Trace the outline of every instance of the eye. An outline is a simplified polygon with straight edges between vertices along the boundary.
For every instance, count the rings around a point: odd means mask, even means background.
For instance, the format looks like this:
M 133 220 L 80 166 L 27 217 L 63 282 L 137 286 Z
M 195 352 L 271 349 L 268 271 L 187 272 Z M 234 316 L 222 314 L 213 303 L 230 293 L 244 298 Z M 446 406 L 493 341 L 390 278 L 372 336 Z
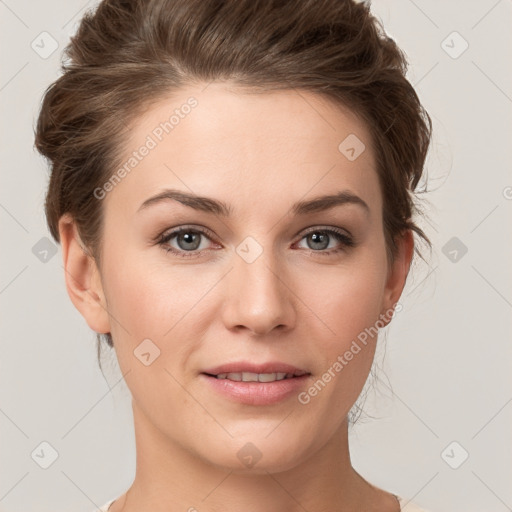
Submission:
M 157 244 L 161 246 L 164 250 L 183 258 L 199 257 L 203 251 L 209 250 L 208 245 L 204 246 L 202 242 L 207 239 L 211 242 L 214 237 L 209 231 L 203 228 L 194 228 L 186 226 L 183 226 L 164 233 L 157 239 Z M 338 253 L 356 245 L 353 239 L 343 231 L 336 228 L 314 228 L 305 234 L 300 240 L 300 242 L 305 239 L 311 254 L 319 254 L 328 256 Z M 333 247 L 332 242 L 339 243 Z
M 162 234 L 157 243 L 167 252 L 171 252 L 180 257 L 195 257 L 200 255 L 200 251 L 207 250 L 202 244 L 202 238 L 205 238 L 211 241 L 211 236 L 209 232 L 201 228 L 194 228 L 183 226 L 169 232 Z M 177 247 L 169 243 L 173 240 L 177 246 Z
M 305 240 L 312 253 L 316 253 L 324 255 L 331 255 L 355 246 L 354 240 L 344 232 L 335 228 L 315 228 L 304 235 L 301 240 Z M 330 245 L 333 240 L 338 242 L 338 247 Z M 325 249 L 331 249 L 326 251 Z

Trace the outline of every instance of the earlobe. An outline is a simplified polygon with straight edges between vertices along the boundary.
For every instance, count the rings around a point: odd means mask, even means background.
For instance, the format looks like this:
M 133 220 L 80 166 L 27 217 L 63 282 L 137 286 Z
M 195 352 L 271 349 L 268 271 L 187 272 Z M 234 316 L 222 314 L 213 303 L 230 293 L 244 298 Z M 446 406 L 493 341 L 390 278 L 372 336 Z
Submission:
M 89 255 L 81 240 L 75 224 L 70 214 L 64 214 L 59 221 L 59 230 L 63 256 L 63 265 L 65 273 L 66 288 L 71 301 L 82 315 L 91 329 L 98 333 L 105 333 L 110 332 L 110 323 L 100 274 L 93 256 Z
M 399 300 L 406 282 L 412 260 L 414 249 L 414 242 L 412 230 L 406 230 L 401 237 L 397 238 L 398 251 L 397 255 L 388 275 L 386 286 L 384 293 L 383 306 L 383 310 L 380 317 L 384 319 L 386 326 L 391 320 L 391 313 L 394 309 L 396 304 Z

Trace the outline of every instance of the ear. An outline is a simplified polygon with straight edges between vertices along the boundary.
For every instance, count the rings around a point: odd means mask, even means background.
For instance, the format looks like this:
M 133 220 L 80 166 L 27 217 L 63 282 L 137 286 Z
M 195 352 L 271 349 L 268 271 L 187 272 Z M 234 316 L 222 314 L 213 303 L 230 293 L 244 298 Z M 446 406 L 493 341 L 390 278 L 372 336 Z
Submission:
M 414 251 L 414 242 L 412 230 L 406 229 L 401 236 L 396 239 L 396 243 L 398 248 L 397 254 L 394 262 L 389 269 L 386 285 L 383 298 L 383 308 L 380 318 L 384 322 L 384 326 L 390 323 L 392 318 L 391 313 L 399 299 L 404 288 L 411 264 Z
M 67 292 L 75 306 L 85 319 L 90 328 L 99 333 L 110 333 L 110 325 L 108 312 L 100 274 L 95 261 L 88 253 L 83 245 L 72 217 L 68 213 L 59 218 L 59 230 L 63 256 L 63 262 Z

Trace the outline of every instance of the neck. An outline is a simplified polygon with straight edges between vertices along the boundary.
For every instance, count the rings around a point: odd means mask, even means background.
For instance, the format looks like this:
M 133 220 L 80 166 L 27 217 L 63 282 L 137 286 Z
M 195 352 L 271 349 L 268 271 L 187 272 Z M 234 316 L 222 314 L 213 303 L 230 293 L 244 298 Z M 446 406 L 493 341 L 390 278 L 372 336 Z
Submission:
M 284 471 L 275 472 L 264 470 L 258 473 L 241 472 L 239 468 L 219 467 L 195 455 L 178 443 L 162 434 L 133 402 L 137 461 L 135 478 L 129 490 L 109 508 L 109 512 L 133 512 L 146 509 L 155 512 L 171 512 L 178 510 L 193 512 L 233 512 L 246 509 L 255 512 L 301 512 L 305 510 L 346 512 L 361 509 L 370 510 L 369 504 L 375 503 L 378 493 L 385 493 L 368 483 L 352 468 L 348 443 L 348 424 L 346 419 L 325 445 L 292 468 Z M 386 510 L 398 510 L 395 506 Z

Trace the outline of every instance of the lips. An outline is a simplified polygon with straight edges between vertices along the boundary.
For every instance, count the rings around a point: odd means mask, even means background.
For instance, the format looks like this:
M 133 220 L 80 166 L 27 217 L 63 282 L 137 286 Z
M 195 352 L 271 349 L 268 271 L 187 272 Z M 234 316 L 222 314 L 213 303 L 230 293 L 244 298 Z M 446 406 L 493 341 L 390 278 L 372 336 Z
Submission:
M 283 380 L 310 374 L 307 370 L 299 368 L 295 366 L 279 362 L 272 362 L 257 364 L 242 361 L 226 364 L 205 370 L 203 374 L 220 379 L 225 379 L 240 382 L 271 382 Z
M 227 379 L 232 381 L 243 382 L 259 382 L 261 383 L 278 381 L 286 379 L 293 378 L 295 374 L 281 372 L 271 373 L 234 372 L 229 373 L 224 373 L 216 375 L 216 379 Z
M 311 373 L 306 369 L 280 362 L 272 362 L 257 364 L 241 361 L 210 368 L 200 373 L 200 377 L 207 387 L 216 394 L 234 403 L 255 406 L 266 406 L 275 405 L 293 399 L 307 384 L 311 377 Z

